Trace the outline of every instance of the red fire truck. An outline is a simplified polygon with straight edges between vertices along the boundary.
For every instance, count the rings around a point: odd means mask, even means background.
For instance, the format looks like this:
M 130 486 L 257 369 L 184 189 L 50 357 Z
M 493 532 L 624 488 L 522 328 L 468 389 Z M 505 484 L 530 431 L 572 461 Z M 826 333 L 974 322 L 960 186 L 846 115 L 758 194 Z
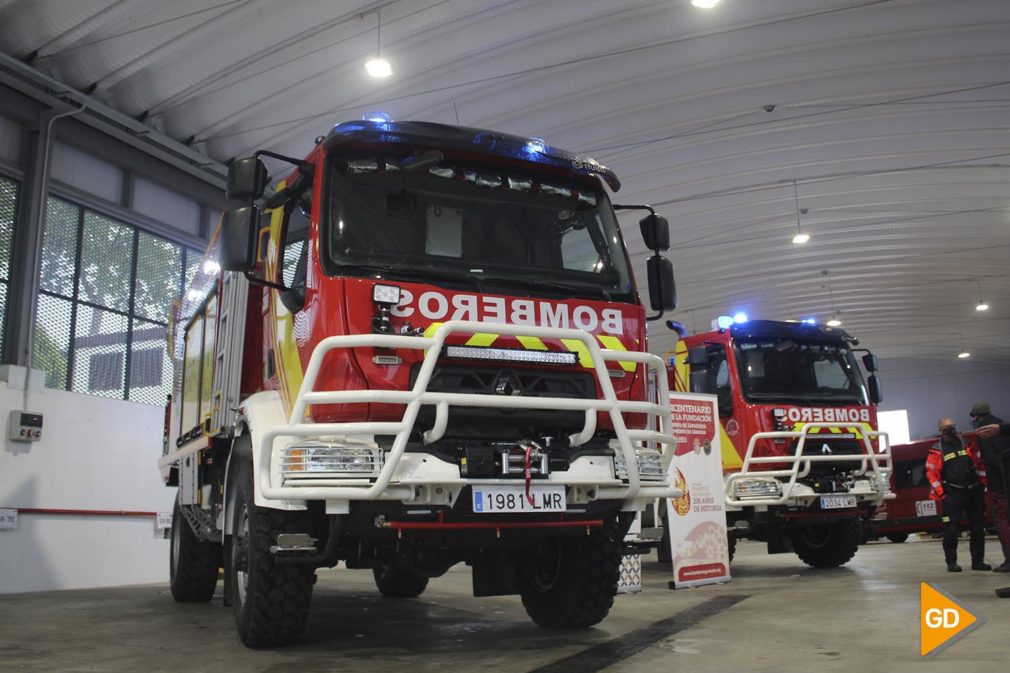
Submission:
M 229 166 L 228 193 L 246 204 L 226 212 L 202 269 L 179 308 L 173 350 L 178 354 L 176 392 L 170 402 L 163 469 L 168 484 L 179 488 L 172 529 L 171 590 L 176 601 L 209 601 L 223 564 L 225 604 L 232 604 L 240 638 L 251 647 L 295 640 L 306 624 L 315 570 L 343 561 L 348 567 L 370 569 L 382 595 L 413 598 L 457 562 L 471 565 L 474 596 L 519 594 L 532 621 L 551 628 L 585 628 L 605 618 L 616 592 L 624 535 L 638 511 L 654 498 L 676 494 L 666 474 L 672 457 L 667 380 L 663 360 L 645 352 L 645 322 L 674 307 L 673 268 L 659 252 L 669 248 L 668 224 L 650 208 L 640 224 L 645 245 L 654 251 L 647 264 L 652 316 L 642 308 L 621 233 L 605 186 L 618 190 L 617 176 L 596 162 L 528 138 L 427 122 L 369 122 L 338 124 L 303 161 L 263 151 Z M 263 155 L 292 164 L 295 169 L 269 193 Z
M 747 538 L 767 542 L 769 554 L 792 551 L 813 567 L 837 567 L 850 560 L 860 545 L 864 524 L 883 500 L 893 498 L 887 486 L 891 464 L 885 435 L 876 431 L 875 405 L 882 398 L 875 356 L 866 351 L 861 360 L 870 374 L 865 382 L 855 358 L 858 342 L 841 329 L 805 323 L 742 319 L 710 332 L 681 337 L 669 373 L 672 388 L 714 394 L 718 397 L 731 557 L 737 539 Z

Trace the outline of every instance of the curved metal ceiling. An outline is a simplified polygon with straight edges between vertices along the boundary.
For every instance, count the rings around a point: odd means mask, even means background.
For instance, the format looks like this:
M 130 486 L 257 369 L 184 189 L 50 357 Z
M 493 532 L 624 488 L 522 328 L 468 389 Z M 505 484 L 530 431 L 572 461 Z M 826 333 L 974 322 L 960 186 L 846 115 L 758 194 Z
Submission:
M 334 123 L 380 109 L 394 118 L 456 123 L 545 138 L 553 145 L 589 154 L 616 171 L 625 186 L 618 201 L 653 203 L 671 221 L 681 305 L 675 315 L 691 329 L 704 330 L 717 314 L 743 310 L 758 318 L 840 318 L 847 329 L 884 357 L 909 357 L 930 364 L 952 363 L 963 342 L 973 357 L 963 367 L 1006 368 L 1010 358 L 1010 3 L 1004 0 L 725 0 L 712 11 L 697 10 L 686 0 L 408 0 L 374 2 L 318 0 L 0 0 L 0 50 L 222 161 L 262 148 L 300 156 Z M 388 80 L 370 80 L 361 66 L 379 47 L 395 68 Z M 638 277 L 644 278 L 645 253 L 633 218 L 623 218 Z M 672 347 L 674 337 L 656 324 L 651 349 L 659 354 Z M 811 242 L 792 245 L 798 217 Z M 980 294 L 992 307 L 984 313 L 974 310 Z

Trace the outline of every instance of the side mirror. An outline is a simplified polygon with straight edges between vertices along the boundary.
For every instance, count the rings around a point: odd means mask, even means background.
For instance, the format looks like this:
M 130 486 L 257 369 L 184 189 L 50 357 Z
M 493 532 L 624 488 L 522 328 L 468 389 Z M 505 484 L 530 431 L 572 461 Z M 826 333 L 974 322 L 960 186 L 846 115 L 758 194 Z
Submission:
M 676 290 L 673 265 L 669 260 L 657 255 L 647 259 L 647 271 L 651 309 L 658 311 L 671 310 L 676 309 Z
M 265 164 L 257 157 L 246 157 L 233 161 L 228 170 L 226 193 L 228 198 L 250 203 L 259 198 L 263 195 L 269 178 Z
M 714 388 L 710 387 L 710 378 L 704 369 L 692 370 L 689 375 L 689 387 L 691 392 L 698 393 L 706 393 L 710 394 L 715 392 Z
M 865 368 L 869 372 L 873 372 L 877 371 L 878 367 L 877 357 L 871 353 L 867 353 L 862 356 L 862 361 Z
M 254 205 L 232 209 L 225 212 L 221 224 L 219 250 L 219 263 L 224 270 L 239 272 L 251 271 L 255 268 L 256 260 L 257 229 L 260 219 L 259 209 Z
M 664 217 L 653 214 L 651 214 L 640 220 L 641 234 L 647 248 L 654 251 L 664 251 L 669 250 L 670 244 L 670 239 L 668 222 Z
M 693 369 L 707 369 L 709 365 L 709 359 L 707 351 L 704 346 L 701 346 L 688 349 L 687 364 Z
M 875 375 L 870 375 L 867 380 L 868 390 L 870 400 L 874 405 L 879 404 L 882 400 L 882 387 L 879 378 Z

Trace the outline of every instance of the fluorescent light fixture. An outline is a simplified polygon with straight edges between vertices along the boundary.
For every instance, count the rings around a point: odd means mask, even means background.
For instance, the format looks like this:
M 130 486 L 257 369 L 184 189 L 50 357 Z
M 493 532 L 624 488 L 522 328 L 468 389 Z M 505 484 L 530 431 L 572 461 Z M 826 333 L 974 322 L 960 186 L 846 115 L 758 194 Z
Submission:
M 970 357 L 970 352 L 966 351 L 962 351 L 956 356 L 960 359 L 965 359 Z
M 987 303 L 983 302 L 979 302 L 976 306 L 976 311 L 985 311 L 989 309 L 989 305 Z
M 715 7 L 720 4 L 721 0 L 691 0 L 691 5 L 698 8 L 707 9 L 711 9 Z
M 798 232 L 792 239 L 793 244 L 800 245 L 807 243 L 810 239 L 810 235 L 802 232 Z
M 385 59 L 379 56 L 376 56 L 365 63 L 365 69 L 369 76 L 376 78 L 385 78 L 391 76 L 392 72 L 391 64 Z
M 830 327 L 837 327 L 841 326 L 842 322 L 836 318 L 838 317 L 833 317 L 832 319 L 826 322 L 826 325 Z
M 532 351 L 513 349 L 472 347 L 468 346 L 447 346 L 446 353 L 447 357 L 481 360 L 567 365 L 575 365 L 578 360 L 576 353 L 566 352 L 542 351 Z
M 733 317 L 733 323 L 740 324 L 748 322 L 748 317 L 746 313 L 742 312 L 737 312 Z

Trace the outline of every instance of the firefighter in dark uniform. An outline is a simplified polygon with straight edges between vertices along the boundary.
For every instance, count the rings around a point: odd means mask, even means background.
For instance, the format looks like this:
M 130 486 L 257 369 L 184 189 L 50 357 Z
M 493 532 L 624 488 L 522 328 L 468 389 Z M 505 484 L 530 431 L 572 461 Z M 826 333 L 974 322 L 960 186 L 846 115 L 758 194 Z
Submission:
M 996 572 L 1010 572 L 1010 514 L 1006 488 L 1008 468 L 1010 464 L 1010 437 L 1004 436 L 986 437 L 979 435 L 977 442 L 982 459 L 986 465 L 987 488 L 992 504 L 992 519 L 1004 556 L 1004 561 L 993 570 Z M 989 403 L 985 401 L 978 401 L 972 407 L 970 413 L 974 427 L 978 428 L 984 426 L 1003 423 L 1001 419 L 993 415 Z
M 967 518 L 970 526 L 970 549 L 972 570 L 992 570 L 991 566 L 984 561 L 984 522 L 985 506 L 984 491 L 986 475 L 984 464 L 975 445 L 966 443 L 962 437 L 958 435 L 954 420 L 944 417 L 938 424 L 940 434 L 939 441 L 928 451 L 926 463 L 926 474 L 931 487 L 930 498 L 940 502 L 942 520 L 945 524 L 943 546 L 948 572 L 959 572 L 963 569 L 957 564 L 957 547 L 962 515 Z

